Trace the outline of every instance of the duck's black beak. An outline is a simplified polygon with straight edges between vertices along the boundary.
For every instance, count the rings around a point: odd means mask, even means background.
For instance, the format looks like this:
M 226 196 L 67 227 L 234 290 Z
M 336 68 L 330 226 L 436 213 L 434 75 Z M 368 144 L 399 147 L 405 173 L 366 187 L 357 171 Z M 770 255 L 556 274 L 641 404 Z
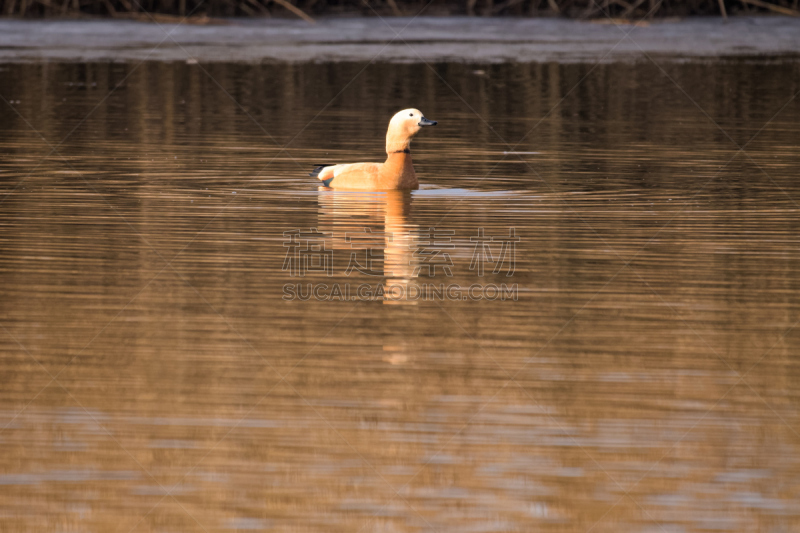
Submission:
M 418 124 L 420 126 L 433 126 L 437 125 L 437 123 L 439 122 L 430 120 L 424 117 L 423 116 Z

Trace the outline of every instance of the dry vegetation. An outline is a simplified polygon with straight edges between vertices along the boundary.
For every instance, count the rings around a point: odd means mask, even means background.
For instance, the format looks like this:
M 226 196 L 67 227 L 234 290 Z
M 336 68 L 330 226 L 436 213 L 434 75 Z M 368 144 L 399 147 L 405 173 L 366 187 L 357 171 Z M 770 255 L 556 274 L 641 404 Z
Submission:
M 430 4 L 425 0 L 0 0 L 2 15 L 16 17 L 58 17 L 103 16 L 165 21 L 175 20 L 196 23 L 210 23 L 215 18 L 244 16 L 249 17 L 296 16 L 311 22 L 319 15 L 414 15 L 423 10 L 428 15 L 465 15 L 488 16 L 499 15 L 522 16 L 563 16 L 577 18 L 593 18 L 609 16 L 614 18 L 633 19 L 674 16 L 776 13 L 798 17 L 798 0 L 458 0 L 434 0 Z

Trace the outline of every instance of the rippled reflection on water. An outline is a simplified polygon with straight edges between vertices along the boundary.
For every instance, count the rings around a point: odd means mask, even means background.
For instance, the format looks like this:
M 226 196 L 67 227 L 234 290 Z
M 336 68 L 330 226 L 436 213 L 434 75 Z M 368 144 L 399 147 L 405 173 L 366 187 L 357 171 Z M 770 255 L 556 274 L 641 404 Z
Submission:
M 652 64 L 568 65 L 434 65 L 463 101 L 425 65 L 335 65 L 207 65 L 208 72 L 242 107 L 232 102 L 199 66 L 175 64 L 10 65 L 0 69 L 0 92 L 29 123 L 7 106 L 0 108 L 0 233 L 2 385 L 0 397 L 0 529 L 12 531 L 576 531 L 793 531 L 800 527 L 799 313 L 798 152 L 800 101 L 787 102 L 800 88 L 800 70 L 794 61 L 663 64 L 685 94 Z M 440 123 L 414 140 L 414 158 L 423 187 L 412 194 L 349 194 L 321 189 L 306 174 L 315 163 L 381 159 L 385 123 L 396 109 L 413 105 Z M 518 301 L 445 299 L 286 300 L 285 284 L 397 286 L 517 284 Z M 331 269 L 293 279 L 285 269 L 291 231 L 310 232 L 321 231 Z M 480 229 L 486 237 L 517 236 L 514 268 L 470 270 Z M 351 253 L 363 268 L 349 270 Z

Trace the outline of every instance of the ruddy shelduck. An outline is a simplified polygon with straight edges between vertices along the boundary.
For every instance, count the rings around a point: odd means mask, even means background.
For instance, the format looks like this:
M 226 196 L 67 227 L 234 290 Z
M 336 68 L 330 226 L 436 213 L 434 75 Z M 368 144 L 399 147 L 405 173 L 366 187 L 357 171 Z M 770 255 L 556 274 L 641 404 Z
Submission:
M 363 190 L 385 190 L 418 189 L 418 181 L 413 167 L 410 149 L 411 140 L 424 126 L 435 126 L 438 121 L 428 120 L 418 109 L 406 109 L 395 114 L 390 121 L 386 137 L 387 160 L 383 163 L 360 163 L 317 166 L 310 175 L 318 178 L 325 186 L 336 189 Z

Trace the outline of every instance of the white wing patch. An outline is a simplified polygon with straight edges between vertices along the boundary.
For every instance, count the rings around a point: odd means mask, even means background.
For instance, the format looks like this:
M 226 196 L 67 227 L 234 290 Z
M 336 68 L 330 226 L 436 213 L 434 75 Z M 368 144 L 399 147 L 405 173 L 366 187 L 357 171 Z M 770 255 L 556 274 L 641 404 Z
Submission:
M 322 169 L 317 177 L 320 181 L 324 181 L 328 179 L 333 177 L 333 169 L 337 167 L 335 166 L 330 166 Z
M 348 168 L 353 166 L 353 164 L 339 164 L 341 165 L 336 165 L 330 168 L 333 172 L 333 176 L 335 177 L 339 176 L 342 172 L 346 171 Z

